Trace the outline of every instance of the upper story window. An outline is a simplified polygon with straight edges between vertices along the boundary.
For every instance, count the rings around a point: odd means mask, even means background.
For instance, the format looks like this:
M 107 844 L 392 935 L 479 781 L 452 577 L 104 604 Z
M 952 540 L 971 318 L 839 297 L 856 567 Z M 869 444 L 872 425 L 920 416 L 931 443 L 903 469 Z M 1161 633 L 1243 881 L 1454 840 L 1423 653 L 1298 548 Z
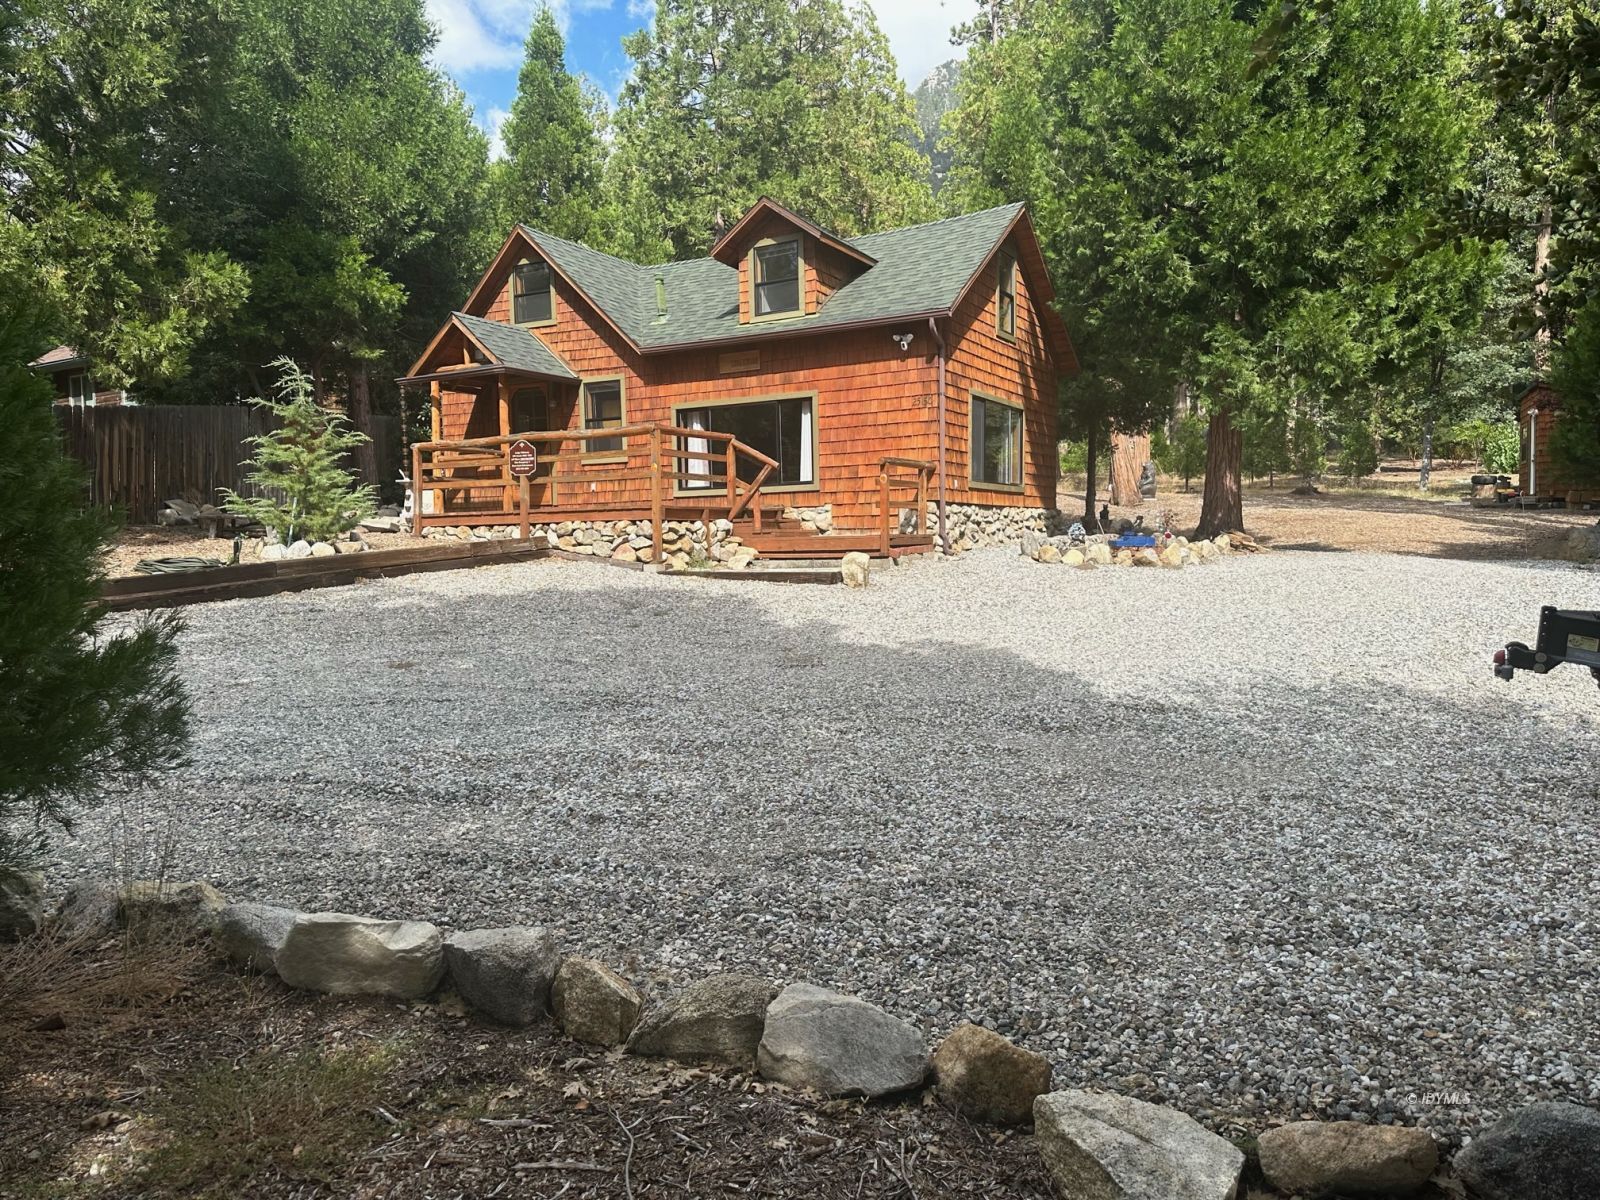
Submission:
M 512 276 L 512 299 L 513 323 L 523 325 L 552 323 L 554 319 L 551 273 L 548 265 L 540 261 L 528 261 L 517 265 Z
M 95 396 L 87 375 L 83 373 L 76 373 L 67 378 L 68 402 L 74 406 L 89 406 L 95 404 Z
M 1008 255 L 1001 255 L 998 266 L 997 311 L 997 331 L 1004 339 L 1015 340 L 1017 325 L 1017 266 L 1015 258 Z
M 751 271 L 753 293 L 752 314 L 756 318 L 801 314 L 800 262 L 800 245 L 798 239 L 756 246 L 752 252 Z

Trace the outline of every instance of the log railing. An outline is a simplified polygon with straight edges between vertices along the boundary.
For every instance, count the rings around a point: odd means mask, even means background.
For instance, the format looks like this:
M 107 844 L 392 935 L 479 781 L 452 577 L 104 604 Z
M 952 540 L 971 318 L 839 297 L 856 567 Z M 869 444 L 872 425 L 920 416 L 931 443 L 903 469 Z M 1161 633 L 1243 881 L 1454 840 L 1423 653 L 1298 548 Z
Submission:
M 663 522 L 668 504 L 698 507 L 708 520 L 713 513 L 735 520 L 748 513 L 757 531 L 761 525 L 760 492 L 779 463 L 730 434 L 652 423 L 609 428 L 526 432 L 489 437 L 423 442 L 412 445 L 413 530 L 418 536 L 429 526 L 508 522 L 515 517 L 526 534 L 529 521 L 547 522 L 577 512 L 641 516 L 649 511 L 656 561 L 660 560 Z M 520 440 L 534 445 L 540 462 L 532 477 L 512 476 L 509 447 Z M 748 461 L 755 468 L 751 480 L 740 479 L 739 467 Z
M 933 464 L 919 460 L 891 457 L 881 459 L 879 476 L 880 522 L 880 551 L 885 557 L 890 556 L 893 536 L 898 532 L 898 510 L 893 501 L 893 493 L 909 491 L 915 493 L 916 516 L 915 533 L 921 535 L 925 534 L 928 487 L 934 468 Z M 915 471 L 915 478 L 904 477 L 906 471 Z

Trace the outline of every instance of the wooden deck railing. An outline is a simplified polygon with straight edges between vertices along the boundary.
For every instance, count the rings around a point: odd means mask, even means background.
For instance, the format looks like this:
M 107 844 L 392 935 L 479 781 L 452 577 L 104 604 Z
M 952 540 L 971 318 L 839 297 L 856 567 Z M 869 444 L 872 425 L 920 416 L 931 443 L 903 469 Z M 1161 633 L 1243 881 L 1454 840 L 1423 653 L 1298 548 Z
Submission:
M 898 510 L 892 502 L 892 493 L 908 491 L 915 492 L 916 516 L 915 532 L 918 536 L 925 534 L 928 486 L 935 467 L 931 463 L 906 458 L 886 457 L 881 460 L 879 479 L 880 513 L 880 551 L 885 556 L 890 556 L 893 536 L 898 532 Z M 895 471 L 916 471 L 915 479 L 893 475 Z
M 518 523 L 547 522 L 579 514 L 611 514 L 613 519 L 651 517 L 655 559 L 659 559 L 666 507 L 690 507 L 736 520 L 748 512 L 757 531 L 761 525 L 760 492 L 779 463 L 730 434 L 654 423 L 596 429 L 521 432 L 491 437 L 417 443 L 412 446 L 413 530 L 418 536 L 428 526 Z M 520 440 L 534 445 L 540 461 L 534 476 L 518 478 L 511 475 L 509 447 Z M 741 479 L 738 468 L 747 461 L 755 466 L 753 479 Z M 431 506 L 423 504 L 424 493 L 434 496 Z M 695 442 L 707 449 L 690 449 Z

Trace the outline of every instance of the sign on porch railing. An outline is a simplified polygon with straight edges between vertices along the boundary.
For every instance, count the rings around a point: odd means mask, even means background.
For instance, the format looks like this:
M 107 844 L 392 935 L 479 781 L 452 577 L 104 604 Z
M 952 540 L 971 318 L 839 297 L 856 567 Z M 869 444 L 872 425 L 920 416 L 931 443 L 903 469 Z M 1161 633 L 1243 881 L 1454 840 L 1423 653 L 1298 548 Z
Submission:
M 511 443 L 509 450 L 509 470 L 512 477 L 525 478 L 534 475 L 538 467 L 538 454 L 533 444 L 525 439 L 520 439 Z

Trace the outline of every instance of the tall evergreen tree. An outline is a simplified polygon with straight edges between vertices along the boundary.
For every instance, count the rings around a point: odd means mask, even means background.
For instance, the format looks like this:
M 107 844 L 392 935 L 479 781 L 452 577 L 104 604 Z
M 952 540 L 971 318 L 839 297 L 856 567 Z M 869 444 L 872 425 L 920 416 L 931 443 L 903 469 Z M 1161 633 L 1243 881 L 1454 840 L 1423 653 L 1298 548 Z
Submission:
M 705 254 L 718 217 L 729 222 L 765 193 L 846 236 L 927 219 L 934 215 L 927 160 L 913 147 L 918 134 L 914 110 L 870 8 L 832 0 L 664 0 L 656 6 L 655 25 L 624 40 L 636 67 L 620 99 L 607 187 L 621 205 L 615 250 L 644 261 Z
M 1121 409 L 1124 396 L 1159 395 L 1181 379 L 1190 381 L 1211 414 L 1201 535 L 1242 525 L 1241 444 L 1237 418 L 1308 406 L 1345 426 L 1359 413 L 1382 350 L 1383 289 L 1442 189 L 1460 185 L 1472 134 L 1469 109 L 1460 104 L 1459 18 L 1454 3 L 1372 0 L 1259 10 L 1215 0 L 1083 0 L 1070 6 L 1034 2 L 1018 15 L 1014 31 L 989 48 L 975 45 L 957 118 L 958 188 L 1031 199 L 1074 335 L 1083 345 L 1087 413 Z
M 83 470 L 64 456 L 50 405 L 50 388 L 25 364 L 45 346 L 37 325 L 43 304 L 31 281 L 0 269 L 0 484 L 6 499 L 0 507 L 0 737 L 0 866 L 30 865 L 53 829 L 70 828 L 74 809 L 115 788 L 132 786 L 182 760 L 187 740 L 187 698 L 175 672 L 177 622 L 153 620 L 129 632 L 114 634 L 104 628 L 106 613 L 97 603 L 101 575 L 100 552 L 112 529 L 109 517 L 86 508 Z
M 603 161 L 600 124 L 604 119 L 603 99 L 586 93 L 579 80 L 566 69 L 564 39 L 548 4 L 540 6 L 525 43 L 525 56 L 518 80 L 518 91 L 502 131 L 505 155 L 492 171 L 492 186 L 501 232 L 518 220 L 570 240 L 594 241 Z

